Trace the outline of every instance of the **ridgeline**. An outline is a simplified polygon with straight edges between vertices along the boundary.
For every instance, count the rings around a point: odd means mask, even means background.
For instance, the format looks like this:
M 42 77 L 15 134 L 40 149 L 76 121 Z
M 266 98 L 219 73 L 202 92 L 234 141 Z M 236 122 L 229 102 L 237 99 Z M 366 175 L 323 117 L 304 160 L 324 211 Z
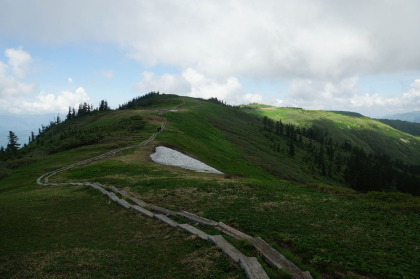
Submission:
M 0 278 L 52 277 L 205 278 L 245 278 L 245 273 L 215 246 L 152 219 L 127 211 L 106 199 L 92 188 L 81 185 L 38 186 L 35 180 L 43 174 L 122 147 L 136 145 L 151 137 L 165 118 L 165 129 L 152 142 L 79 167 L 58 173 L 50 179 L 50 183 L 95 181 L 109 187 L 113 185 L 142 200 L 177 212 L 186 211 L 226 224 L 255 238 L 261 237 L 303 270 L 309 270 L 313 278 L 416 278 L 420 272 L 420 256 L 418 252 L 420 213 L 419 189 L 420 141 L 418 137 L 400 131 L 376 120 L 343 112 L 311 111 L 294 108 L 278 108 L 262 105 L 230 106 L 214 98 L 206 100 L 152 92 L 121 105 L 118 110 L 110 110 L 104 100 L 95 110 L 92 105 L 83 104 L 77 109 L 70 108 L 66 119 L 58 119 L 29 136 L 29 142 L 21 147 L 2 149 L 0 172 Z M 225 175 L 205 174 L 154 163 L 149 156 L 159 144 L 178 150 L 222 171 Z M 248 257 L 256 257 L 270 278 L 290 278 L 290 274 L 265 263 L 260 254 L 247 241 L 226 237 L 231 244 Z

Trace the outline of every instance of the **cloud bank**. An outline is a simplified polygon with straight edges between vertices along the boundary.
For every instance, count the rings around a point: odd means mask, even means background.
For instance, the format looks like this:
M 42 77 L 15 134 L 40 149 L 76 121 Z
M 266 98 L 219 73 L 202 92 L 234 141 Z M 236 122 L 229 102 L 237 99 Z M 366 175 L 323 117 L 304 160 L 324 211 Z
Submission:
M 204 1 L 186 0 L 124 1 L 116 5 L 112 0 L 72 1 L 52 1 L 32 2 L 17 0 L 13 1 L 2 1 L 0 13 L 0 33 L 14 38 L 59 46 L 77 43 L 88 43 L 109 44 L 120 47 L 128 56 L 146 67 L 167 66 L 177 70 L 177 74 L 157 74 L 146 70 L 135 87 L 140 91 L 156 90 L 198 97 L 217 97 L 233 104 L 245 102 L 273 102 L 260 94 L 248 92 L 241 83 L 242 79 L 264 80 L 288 83 L 288 92 L 274 92 L 277 104 L 302 106 L 310 108 L 347 109 L 360 109 L 365 111 L 418 108 L 417 79 L 408 92 L 392 97 L 383 97 L 380 92 L 366 94 L 358 89 L 357 85 L 362 76 L 412 72 L 420 72 L 420 39 L 418 35 L 420 2 L 416 0 L 386 1 L 378 0 L 367 1 L 305 0 L 290 1 L 282 0 L 262 0 L 257 2 L 249 0 Z M 1 74 L 1 94 L 12 94 L 13 89 L 28 95 L 35 85 L 22 82 L 31 60 L 20 48 L 7 53 L 9 64 L 0 63 L 0 72 L 8 71 L 14 74 Z M 102 75 L 113 80 L 114 73 L 103 69 Z
M 242 85 L 237 78 L 233 77 L 218 80 L 216 79 L 207 77 L 191 68 L 188 68 L 179 75 L 173 74 L 166 74 L 158 76 L 151 72 L 143 72 L 141 80 L 136 84 L 135 89 L 141 92 L 158 91 L 166 93 L 172 93 L 192 97 L 208 99 L 214 97 L 233 105 L 246 104 L 252 102 L 263 102 L 263 97 L 257 94 L 246 93 L 242 86 Z
M 412 0 L 392 1 L 354 1 L 343 3 L 331 0 L 317 1 L 304 0 L 292 1 L 237 1 L 233 0 L 219 1 L 167 0 L 145 1 L 125 1 L 117 5 L 111 0 L 81 1 L 45 1 L 39 3 L 15 0 L 3 2 L 0 14 L 0 32 L 51 44 L 63 44 L 84 41 L 108 42 L 122 46 L 130 56 L 147 65 L 163 64 L 176 66 L 184 70 L 191 67 L 207 76 L 220 77 L 248 75 L 257 77 L 282 78 L 338 78 L 376 72 L 419 69 L 420 61 L 418 27 L 420 23 L 420 2 Z M 23 2 L 27 8 L 22 10 Z
M 84 89 L 81 87 L 72 92 L 66 91 L 62 91 L 58 94 L 47 94 L 43 92 L 36 94 L 35 84 L 25 82 L 24 79 L 30 69 L 32 58 L 30 54 L 25 51 L 21 48 L 16 49 L 10 48 L 5 50 L 4 54 L 8 61 L 7 63 L 0 61 L 0 110 L 2 113 L 29 114 L 41 114 L 53 112 L 55 113 L 59 112 L 63 113 L 67 112 L 69 106 L 76 106 L 80 103 L 90 100 Z M 71 77 L 67 81 L 72 82 Z

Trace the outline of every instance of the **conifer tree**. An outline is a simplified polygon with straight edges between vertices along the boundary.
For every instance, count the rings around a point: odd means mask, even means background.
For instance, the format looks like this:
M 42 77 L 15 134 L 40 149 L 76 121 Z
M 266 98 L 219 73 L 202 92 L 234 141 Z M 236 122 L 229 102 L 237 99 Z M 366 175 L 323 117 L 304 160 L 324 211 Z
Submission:
M 69 105 L 68 113 L 66 119 L 67 120 L 72 118 L 72 109 Z
M 9 131 L 9 135 L 8 137 L 9 141 L 6 150 L 9 152 L 16 152 L 19 148 L 20 144 L 18 142 L 18 138 L 13 131 Z
M 294 157 L 295 153 L 295 148 L 292 141 L 290 141 L 289 148 L 289 156 Z

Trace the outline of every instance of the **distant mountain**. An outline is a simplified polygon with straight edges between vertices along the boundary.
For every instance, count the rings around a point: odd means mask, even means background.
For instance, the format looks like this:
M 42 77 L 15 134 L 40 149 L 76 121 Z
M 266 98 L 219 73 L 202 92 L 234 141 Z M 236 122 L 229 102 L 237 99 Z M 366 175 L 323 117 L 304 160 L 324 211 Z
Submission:
M 420 123 L 420 111 L 416 111 L 412 112 L 404 113 L 400 114 L 396 114 L 383 117 L 386 119 L 396 120 L 400 120 L 404 121 Z
M 417 123 L 399 120 L 383 119 L 377 119 L 377 120 L 394 128 L 403 132 L 416 136 L 420 136 L 420 123 Z
M 46 125 L 58 115 L 50 113 L 51 114 L 33 115 L 0 115 L 0 146 L 6 147 L 8 140 L 7 138 L 9 131 L 12 131 L 18 136 L 19 140 L 18 142 L 23 146 L 23 144 L 28 142 L 28 138 L 32 130 L 36 134 L 38 133 L 38 129 L 42 125 Z

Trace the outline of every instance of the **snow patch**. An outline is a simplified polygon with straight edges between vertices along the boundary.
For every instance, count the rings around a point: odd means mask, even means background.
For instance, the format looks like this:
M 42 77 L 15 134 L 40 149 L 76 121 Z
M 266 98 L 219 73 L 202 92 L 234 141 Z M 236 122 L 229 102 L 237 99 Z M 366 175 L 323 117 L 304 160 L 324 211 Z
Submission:
M 157 146 L 155 153 L 151 154 L 150 156 L 153 161 L 157 163 L 167 165 L 180 167 L 186 169 L 192 170 L 198 172 L 219 174 L 223 174 L 223 173 L 199 161 L 177 151 L 163 146 Z

